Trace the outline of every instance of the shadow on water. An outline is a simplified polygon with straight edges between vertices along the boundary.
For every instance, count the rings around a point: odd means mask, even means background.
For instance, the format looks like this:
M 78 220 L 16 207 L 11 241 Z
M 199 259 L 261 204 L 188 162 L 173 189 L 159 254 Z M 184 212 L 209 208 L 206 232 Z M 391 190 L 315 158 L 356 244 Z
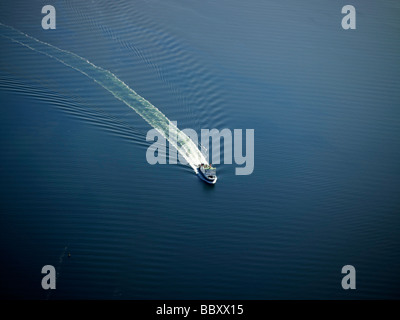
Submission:
M 203 191 L 209 193 L 214 192 L 215 188 L 216 188 L 216 184 L 209 184 L 200 179 L 197 175 L 198 183 L 202 184 L 202 190 L 205 190 Z M 218 184 L 218 181 L 217 182 Z

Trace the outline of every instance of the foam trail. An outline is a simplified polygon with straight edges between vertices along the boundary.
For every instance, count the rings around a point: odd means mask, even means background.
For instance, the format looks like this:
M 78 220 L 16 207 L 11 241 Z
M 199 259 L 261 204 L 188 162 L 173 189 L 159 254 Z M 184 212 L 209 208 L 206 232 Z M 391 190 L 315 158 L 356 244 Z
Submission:
M 52 45 L 39 40 L 20 31 L 12 27 L 0 23 L 1 32 L 0 35 L 32 50 L 48 56 L 76 70 L 90 78 L 107 90 L 137 113 L 154 128 L 158 130 L 179 152 L 192 168 L 197 172 L 197 166 L 202 163 L 209 163 L 193 141 L 172 122 L 158 109 L 148 101 L 139 95 L 111 72 L 95 65 L 89 61 L 71 52 L 60 49 Z M 171 139 L 168 137 L 171 132 Z

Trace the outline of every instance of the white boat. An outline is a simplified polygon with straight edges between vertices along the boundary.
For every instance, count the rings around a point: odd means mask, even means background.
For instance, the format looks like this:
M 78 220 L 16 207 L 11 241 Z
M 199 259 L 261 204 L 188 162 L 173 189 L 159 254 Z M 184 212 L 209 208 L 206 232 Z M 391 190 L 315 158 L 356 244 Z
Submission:
M 202 164 L 198 166 L 198 174 L 199 178 L 200 178 L 207 183 L 211 184 L 215 184 L 217 180 L 216 172 L 216 168 L 212 167 L 212 165 Z

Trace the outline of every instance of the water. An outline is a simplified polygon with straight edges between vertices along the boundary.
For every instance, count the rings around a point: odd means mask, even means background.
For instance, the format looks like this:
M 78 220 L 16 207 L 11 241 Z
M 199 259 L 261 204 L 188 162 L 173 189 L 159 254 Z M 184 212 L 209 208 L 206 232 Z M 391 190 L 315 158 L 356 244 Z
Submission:
M 148 1 L 120 1 L 112 6 L 106 2 L 56 1 L 57 29 L 44 31 L 40 25 L 43 1 L 3 1 L 0 5 L 0 73 L 1 227 L 1 296 L 31 299 L 364 299 L 399 298 L 400 237 L 399 164 L 400 157 L 399 6 L 395 1 L 353 3 L 357 10 L 357 30 L 343 31 L 340 26 L 342 4 L 314 1 L 304 4 L 293 1 L 195 1 Z M 255 169 L 250 176 L 235 176 L 236 163 L 218 165 L 218 183 L 210 187 L 198 179 L 192 167 L 200 160 L 187 158 L 192 165 L 149 165 L 146 160 L 146 134 L 153 126 L 162 131 L 170 121 L 177 121 L 178 129 L 255 129 Z M 347 264 L 355 265 L 357 272 L 357 289 L 349 292 L 341 288 L 341 267 Z M 41 268 L 49 263 L 57 269 L 57 290 L 46 291 L 41 288 Z
M 58 48 L 34 38 L 11 27 L 0 23 L 2 30 L 2 36 L 25 47 L 37 52 L 41 53 L 70 67 L 95 81 L 108 91 L 135 111 L 175 147 L 191 167 L 197 172 L 197 167 L 202 163 L 208 163 L 201 151 L 195 143 L 161 112 L 154 106 L 130 88 L 123 82 L 110 72 L 94 65 L 89 61 L 70 52 Z

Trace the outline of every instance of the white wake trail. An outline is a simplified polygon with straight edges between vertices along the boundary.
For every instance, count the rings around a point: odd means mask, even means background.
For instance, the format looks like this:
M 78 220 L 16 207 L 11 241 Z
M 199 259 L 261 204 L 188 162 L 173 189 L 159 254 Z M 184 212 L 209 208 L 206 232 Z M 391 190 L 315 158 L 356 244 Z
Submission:
M 1 32 L 0 35 L 36 52 L 41 53 L 64 64 L 85 75 L 100 85 L 132 109 L 169 141 L 178 151 L 192 168 L 197 172 L 197 166 L 202 163 L 208 164 L 206 159 L 193 141 L 172 122 L 159 110 L 148 101 L 138 94 L 122 81 L 109 71 L 95 65 L 89 61 L 69 51 L 63 50 L 45 42 L 41 41 L 14 28 L 0 23 Z M 179 140 L 179 146 L 176 144 Z

